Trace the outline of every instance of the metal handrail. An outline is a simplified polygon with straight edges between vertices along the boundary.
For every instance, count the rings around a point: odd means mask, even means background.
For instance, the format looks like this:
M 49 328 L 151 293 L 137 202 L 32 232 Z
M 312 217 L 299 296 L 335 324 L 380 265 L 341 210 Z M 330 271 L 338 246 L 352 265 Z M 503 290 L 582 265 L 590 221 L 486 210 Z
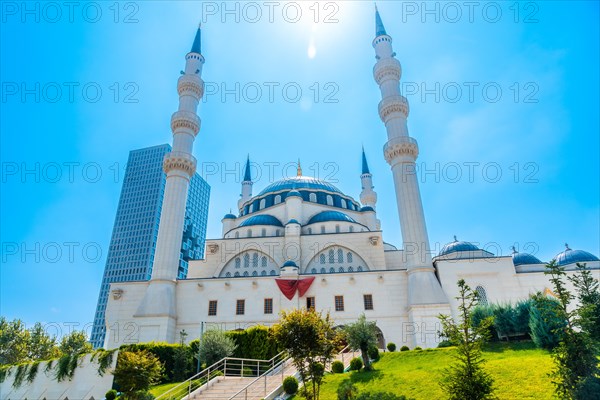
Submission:
M 238 371 L 243 378 L 244 370 L 244 362 L 248 366 L 257 366 L 257 373 L 260 374 L 260 364 L 262 363 L 273 364 L 275 359 L 283 354 L 283 352 L 281 352 L 269 360 L 254 359 L 230 357 L 226 357 L 218 361 L 189 378 L 183 382 L 157 397 L 156 400 L 172 398 L 176 398 L 178 400 L 186 396 L 190 396 L 192 391 L 192 382 L 206 377 L 206 381 L 202 384 L 208 384 L 212 378 L 211 374 L 217 371 L 223 372 L 223 376 L 228 376 L 227 369 L 227 363 L 234 363 L 234 367 L 239 367 L 239 369 L 234 369 L 234 371 Z M 187 388 L 185 394 L 180 391 L 185 388 Z M 235 364 L 235 362 L 240 362 L 242 363 Z M 231 377 L 235 373 L 231 373 Z M 180 393 L 182 396 L 178 397 Z
M 272 372 L 276 370 L 277 368 L 281 367 L 282 377 L 283 382 L 283 378 L 284 364 L 291 358 L 288 356 L 279 360 L 275 365 L 274 360 L 275 358 L 283 354 L 285 352 L 281 352 L 271 360 L 273 360 L 273 366 L 268 370 L 251 382 L 228 399 L 230 400 L 235 398 L 243 392 L 245 392 L 245 398 L 247 398 L 248 393 L 248 389 L 258 381 L 264 378 L 265 381 L 264 390 L 266 396 L 266 390 L 267 382 L 266 378 L 269 376 L 273 376 Z

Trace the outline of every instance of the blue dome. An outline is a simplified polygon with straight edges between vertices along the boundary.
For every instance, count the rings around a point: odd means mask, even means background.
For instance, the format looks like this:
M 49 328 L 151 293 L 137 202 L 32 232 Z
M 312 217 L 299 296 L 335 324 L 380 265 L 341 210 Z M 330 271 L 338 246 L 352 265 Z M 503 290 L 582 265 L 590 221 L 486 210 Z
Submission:
M 543 262 L 536 257 L 528 253 L 518 253 L 516 252 L 512 254 L 512 258 L 514 266 L 524 265 L 537 264 L 543 264 Z
M 236 219 L 237 217 L 235 215 L 231 214 L 227 214 L 222 218 L 225 219 Z
M 296 219 L 293 219 L 289 220 L 287 224 L 292 224 L 292 223 L 300 225 L 300 224 Z
M 449 243 L 444 246 L 440 251 L 439 256 L 441 256 L 456 252 L 473 251 L 479 251 L 480 249 L 476 246 L 469 242 L 463 241 L 459 241 L 455 238 L 454 242 Z
M 360 209 L 361 212 L 372 211 L 374 212 L 375 210 L 370 206 L 365 206 Z
M 343 221 L 355 223 L 356 222 L 352 218 L 345 214 L 337 211 L 324 211 L 315 215 L 309 220 L 307 225 L 320 222 L 335 221 Z
M 288 193 L 287 197 L 291 197 L 293 196 L 298 197 L 302 197 L 302 195 L 297 190 L 293 190 Z
M 566 250 L 560 253 L 555 257 L 557 265 L 561 266 L 579 262 L 598 261 L 600 260 L 595 256 L 588 252 L 581 250 L 573 250 L 567 247 Z
M 269 225 L 283 227 L 282 223 L 276 218 L 270 215 L 262 214 L 264 215 L 258 215 L 251 217 L 240 224 L 239 226 L 242 227 L 257 225 Z
M 293 267 L 297 268 L 297 266 L 295 262 L 291 260 L 286 261 L 283 265 L 283 267 Z
M 323 190 L 342 194 L 342 192 L 333 185 L 327 182 L 314 178 L 302 176 L 298 176 L 296 177 L 284 179 L 273 183 L 269 185 L 258 194 L 258 196 L 273 192 L 277 192 L 286 190 L 301 189 Z

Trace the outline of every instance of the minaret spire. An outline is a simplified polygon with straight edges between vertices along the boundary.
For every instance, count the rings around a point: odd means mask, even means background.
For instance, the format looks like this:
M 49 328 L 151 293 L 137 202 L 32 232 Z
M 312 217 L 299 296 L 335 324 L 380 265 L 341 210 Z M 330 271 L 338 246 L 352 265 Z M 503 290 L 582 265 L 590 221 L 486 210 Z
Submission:
M 245 168 L 244 181 L 248 181 L 250 182 L 252 181 L 251 177 L 250 162 L 249 158 L 249 154 L 248 154 Z
M 205 60 L 200 51 L 200 28 L 198 28 L 191 50 L 185 57 L 185 69 L 178 81 L 179 104 L 178 109 L 171 117 L 171 128 L 173 136 L 172 151 L 165 156 L 162 168 L 166 174 L 166 181 L 163 200 L 163 211 L 160 218 L 159 229 L 151 279 L 143 299 L 135 315 L 140 318 L 142 326 L 164 326 L 165 330 L 152 329 L 140 330 L 147 333 L 139 339 L 145 341 L 175 341 L 176 313 L 176 301 L 175 290 L 178 271 L 187 198 L 190 181 L 195 174 L 197 162 L 192 153 L 194 141 L 200 129 L 200 119 L 197 114 L 197 109 L 204 90 L 204 84 L 201 78 L 202 68 Z
M 201 24 L 199 24 L 198 27 L 193 44 L 190 52 L 193 53 L 201 54 Z
M 297 177 L 303 176 L 302 175 L 302 170 L 301 166 L 300 159 L 298 159 L 297 168 Z
M 240 200 L 238 202 L 238 207 L 241 213 L 243 205 L 252 197 L 252 188 L 253 184 L 251 176 L 250 160 L 248 154 L 245 167 L 244 176 L 242 183 Z
M 361 181 L 362 190 L 360 194 L 360 200 L 363 206 L 369 206 L 375 209 L 377 200 L 377 195 L 375 191 L 373 191 L 372 174 L 370 173 L 364 149 L 364 146 L 362 149 L 362 173 L 360 177 Z
M 370 174 L 370 173 L 366 157 L 364 149 L 364 145 L 362 148 L 362 174 Z
M 417 141 L 409 136 L 407 121 L 409 110 L 408 100 L 400 93 L 401 66 L 396 58 L 392 46 L 392 38 L 387 34 L 377 8 L 375 12 L 376 36 L 372 43 L 375 50 L 377 60 L 373 72 L 375 80 L 379 86 L 382 98 L 378 108 L 380 117 L 386 128 L 388 140 L 384 147 L 384 156 L 392 170 L 403 242 L 403 253 L 402 260 L 408 271 L 408 287 L 409 319 L 422 327 L 424 323 L 428 325 L 425 330 L 436 329 L 437 320 L 432 318 L 425 320 L 424 315 L 431 316 L 449 313 L 449 304 L 439 282 L 436 278 L 431 256 L 429 242 L 416 171 L 415 163 L 419 152 Z M 430 339 L 418 334 L 414 337 L 416 343 L 423 342 L 428 348 Z M 435 339 L 430 343 L 435 345 Z

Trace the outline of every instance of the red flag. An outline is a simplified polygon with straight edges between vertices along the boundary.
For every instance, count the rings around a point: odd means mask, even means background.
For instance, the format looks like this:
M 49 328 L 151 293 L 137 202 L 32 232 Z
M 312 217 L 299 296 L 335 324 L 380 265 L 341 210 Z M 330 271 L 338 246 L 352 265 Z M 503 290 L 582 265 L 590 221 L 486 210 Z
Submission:
M 299 293 L 299 297 L 301 297 L 305 294 L 312 284 L 315 278 L 313 277 L 298 280 L 280 279 L 275 279 L 276 283 L 283 294 L 290 300 L 292 300 L 297 289 Z

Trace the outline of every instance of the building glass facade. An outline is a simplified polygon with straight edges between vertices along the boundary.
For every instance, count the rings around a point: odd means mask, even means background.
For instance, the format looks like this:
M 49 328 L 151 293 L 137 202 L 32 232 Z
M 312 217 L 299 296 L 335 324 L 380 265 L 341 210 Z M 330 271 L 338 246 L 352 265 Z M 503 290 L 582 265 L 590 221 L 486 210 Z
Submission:
M 131 151 L 128 160 L 103 276 L 90 341 L 95 348 L 103 347 L 106 330 L 105 323 L 105 312 L 111 283 L 116 282 L 149 280 L 151 276 L 163 198 L 166 181 L 166 176 L 162 168 L 164 155 L 171 151 L 171 145 L 165 144 Z M 188 194 L 178 274 L 178 279 L 184 279 L 187 275 L 189 260 L 203 259 L 204 255 L 210 186 L 196 173 L 191 180 Z

